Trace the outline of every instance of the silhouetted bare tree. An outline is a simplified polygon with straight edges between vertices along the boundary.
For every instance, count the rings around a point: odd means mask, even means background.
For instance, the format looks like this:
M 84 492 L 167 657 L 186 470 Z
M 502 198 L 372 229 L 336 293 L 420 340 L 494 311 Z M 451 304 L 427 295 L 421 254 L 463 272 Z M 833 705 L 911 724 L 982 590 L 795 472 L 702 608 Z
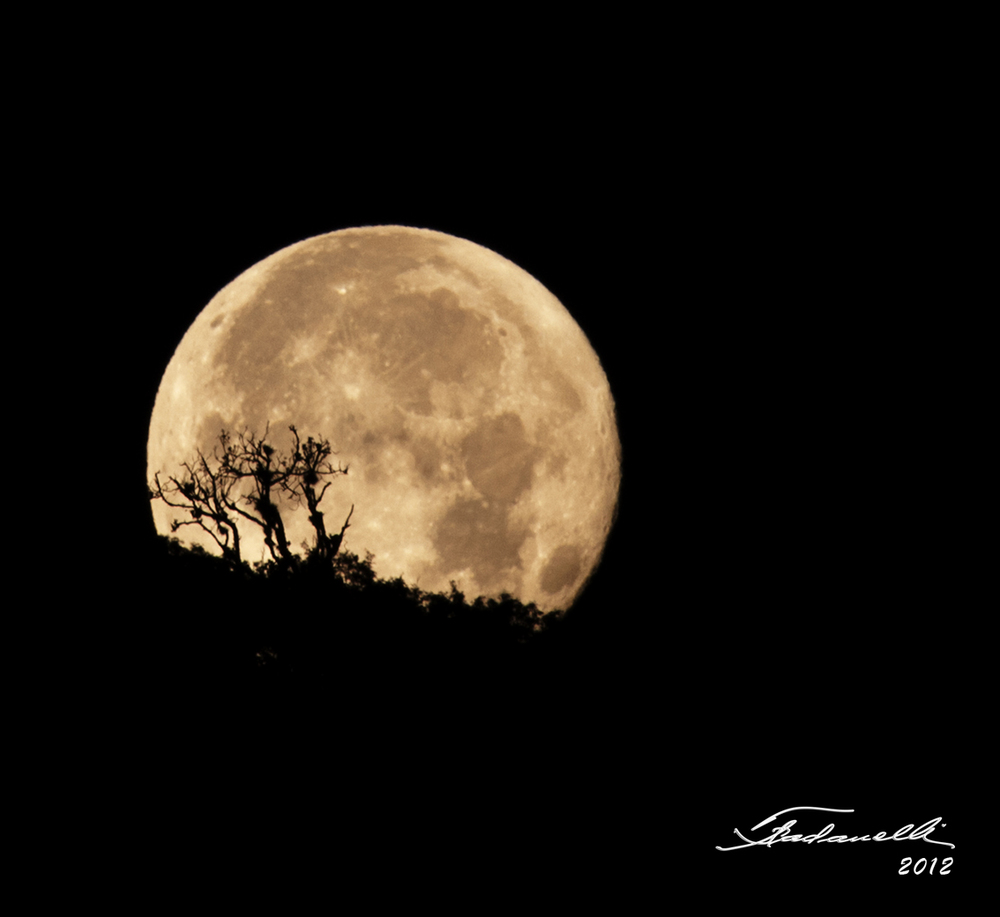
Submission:
M 244 520 L 261 529 L 272 560 L 284 568 L 294 566 L 295 558 L 289 545 L 284 523 L 276 501 L 283 496 L 297 506 L 304 501 L 316 535 L 315 556 L 328 560 L 337 553 L 354 509 L 353 505 L 338 535 L 327 534 L 323 512 L 318 508 L 331 482 L 323 478 L 348 473 L 348 467 L 334 466 L 330 458 L 334 453 L 328 440 L 309 438 L 303 442 L 295 426 L 289 426 L 295 440 L 290 454 L 279 453 L 266 442 L 267 428 L 262 438 L 243 430 L 235 439 L 224 429 L 210 458 L 198 450 L 196 460 L 183 463 L 184 475 L 169 476 L 166 483 L 161 483 L 158 472 L 149 490 L 150 499 L 160 499 L 169 506 L 187 511 L 188 520 L 173 519 L 171 532 L 188 525 L 198 526 L 212 538 L 228 561 L 236 567 L 242 563 L 239 521 Z

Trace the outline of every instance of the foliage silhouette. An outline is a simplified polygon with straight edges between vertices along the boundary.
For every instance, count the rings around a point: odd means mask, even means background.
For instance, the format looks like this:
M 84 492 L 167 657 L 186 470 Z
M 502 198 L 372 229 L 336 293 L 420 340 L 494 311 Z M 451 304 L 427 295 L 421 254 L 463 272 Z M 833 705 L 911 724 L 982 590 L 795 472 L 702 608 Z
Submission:
M 408 584 L 400 577 L 381 580 L 375 572 L 371 553 L 363 559 L 346 550 L 329 559 L 314 550 L 292 568 L 277 562 L 249 567 L 214 555 L 197 546 L 189 549 L 173 536 L 157 536 L 155 579 L 169 585 L 160 601 L 160 618 L 170 621 L 179 653 L 206 673 L 224 678 L 238 672 L 258 682 L 311 683 L 338 682 L 368 668 L 393 672 L 396 679 L 419 678 L 425 685 L 461 670 L 482 680 L 496 665 L 527 656 L 554 629 L 557 615 L 543 615 L 533 603 L 526 605 L 509 595 L 469 601 L 453 582 L 450 593 L 429 593 Z

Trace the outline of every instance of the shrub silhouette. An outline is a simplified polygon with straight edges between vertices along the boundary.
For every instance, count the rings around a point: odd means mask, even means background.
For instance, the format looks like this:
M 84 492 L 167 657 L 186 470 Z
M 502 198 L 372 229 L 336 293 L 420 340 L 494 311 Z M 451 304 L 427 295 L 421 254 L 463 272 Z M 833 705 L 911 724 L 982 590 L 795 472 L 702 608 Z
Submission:
M 553 617 L 506 594 L 498 599 L 480 597 L 470 602 L 453 583 L 450 593 L 428 593 L 397 578 L 379 579 L 370 553 L 364 559 L 346 550 L 323 562 L 314 551 L 292 568 L 274 563 L 253 567 L 233 564 L 197 546 L 189 549 L 174 536 L 158 536 L 154 579 L 164 584 L 154 615 L 178 654 L 213 679 L 242 672 L 242 677 L 286 684 L 310 684 L 370 679 L 370 671 L 391 672 L 396 683 L 407 678 L 424 685 L 441 682 L 461 669 L 464 678 L 486 679 L 491 668 L 541 643 Z

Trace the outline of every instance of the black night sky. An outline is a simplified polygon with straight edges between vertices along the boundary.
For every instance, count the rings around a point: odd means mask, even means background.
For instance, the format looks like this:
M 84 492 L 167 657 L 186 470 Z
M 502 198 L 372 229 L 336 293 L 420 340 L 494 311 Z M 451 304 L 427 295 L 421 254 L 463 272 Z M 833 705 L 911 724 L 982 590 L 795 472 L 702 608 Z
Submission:
M 466 146 L 362 134 L 358 142 L 288 129 L 288 143 L 241 151 L 219 136 L 220 114 L 173 134 L 159 118 L 135 121 L 136 148 L 81 191 L 79 212 L 102 213 L 87 281 L 104 292 L 87 303 L 97 331 L 99 410 L 81 412 L 81 433 L 115 454 L 114 512 L 95 481 L 90 569 L 101 610 L 82 638 L 99 680 L 109 748 L 125 749 L 118 788 L 129 800 L 120 828 L 147 852 L 130 858 L 151 883 L 222 875 L 216 851 L 236 851 L 237 875 L 327 888 L 332 901 L 349 885 L 447 898 L 467 887 L 469 904 L 537 895 L 554 904 L 594 898 L 626 914 L 645 901 L 662 905 L 687 885 L 722 901 L 735 887 L 868 886 L 906 894 L 902 856 L 961 855 L 969 814 L 955 802 L 970 746 L 956 713 L 964 641 L 970 640 L 960 547 L 943 535 L 951 505 L 939 478 L 951 421 L 940 391 L 952 330 L 933 308 L 947 290 L 951 254 L 919 231 L 923 205 L 869 162 L 802 145 L 794 157 L 766 144 L 772 128 L 748 119 L 736 136 L 638 127 L 625 113 L 598 132 L 542 119 L 517 133 L 537 138 L 530 146 L 492 136 Z M 191 594 L 163 574 L 145 492 L 146 432 L 160 376 L 191 321 L 219 289 L 258 260 L 300 239 L 348 226 L 407 224 L 461 236 L 497 251 L 535 276 L 567 306 L 599 354 L 616 402 L 624 462 L 619 514 L 601 565 L 560 636 L 534 653 L 502 653 L 491 644 L 437 643 L 424 633 L 412 646 L 387 623 L 382 645 L 367 632 L 361 649 L 326 624 L 334 675 L 322 681 L 266 678 L 214 664 L 252 597 Z M 875 833 L 944 816 L 939 835 L 959 850 L 912 841 L 716 852 L 766 816 L 801 804 L 857 810 L 830 818 L 844 834 Z

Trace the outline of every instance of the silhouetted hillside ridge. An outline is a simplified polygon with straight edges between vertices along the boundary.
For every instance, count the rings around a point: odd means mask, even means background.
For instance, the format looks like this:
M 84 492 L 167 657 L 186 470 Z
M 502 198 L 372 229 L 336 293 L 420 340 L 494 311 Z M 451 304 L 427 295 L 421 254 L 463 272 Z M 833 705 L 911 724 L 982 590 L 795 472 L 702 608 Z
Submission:
M 294 570 L 282 570 L 273 564 L 253 570 L 245 566 L 235 569 L 223 559 L 159 535 L 149 557 L 146 578 L 153 596 L 147 618 L 152 642 L 157 645 L 158 665 L 166 672 L 184 672 L 213 681 L 236 677 L 253 684 L 331 684 L 349 680 L 365 670 L 397 684 L 419 674 L 422 686 L 459 677 L 475 680 L 524 677 L 545 657 L 547 667 L 560 652 L 560 645 L 573 635 L 572 615 L 544 614 L 510 596 L 469 599 L 454 585 L 450 594 L 425 593 L 399 579 L 381 580 L 374 573 L 370 558 L 363 560 L 346 552 L 327 562 L 305 561 Z

